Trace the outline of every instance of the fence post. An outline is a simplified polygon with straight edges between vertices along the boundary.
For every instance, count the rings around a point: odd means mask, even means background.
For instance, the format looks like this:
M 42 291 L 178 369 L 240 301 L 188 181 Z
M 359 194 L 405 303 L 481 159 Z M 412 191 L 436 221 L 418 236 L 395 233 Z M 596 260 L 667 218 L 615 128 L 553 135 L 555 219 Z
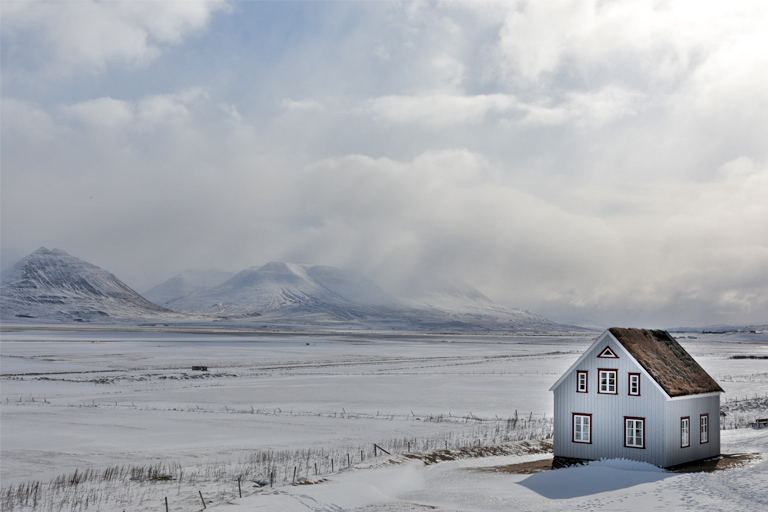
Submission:
M 165 504 L 166 512 L 168 512 L 169 508 L 168 510 L 168 501 L 166 496 L 165 498 Z
M 204 508 L 204 509 L 207 508 L 201 492 L 199 489 L 199 495 Z
M 238 477 L 238 483 L 239 497 L 242 498 L 241 483 L 241 477 Z

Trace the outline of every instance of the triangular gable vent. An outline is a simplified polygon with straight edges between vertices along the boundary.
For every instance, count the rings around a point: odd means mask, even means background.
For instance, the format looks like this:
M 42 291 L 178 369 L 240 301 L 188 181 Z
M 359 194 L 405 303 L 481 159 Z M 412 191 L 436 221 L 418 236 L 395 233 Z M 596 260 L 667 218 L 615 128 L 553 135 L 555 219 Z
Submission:
M 618 356 L 614 353 L 610 347 L 607 347 L 596 357 L 601 358 L 618 358 Z

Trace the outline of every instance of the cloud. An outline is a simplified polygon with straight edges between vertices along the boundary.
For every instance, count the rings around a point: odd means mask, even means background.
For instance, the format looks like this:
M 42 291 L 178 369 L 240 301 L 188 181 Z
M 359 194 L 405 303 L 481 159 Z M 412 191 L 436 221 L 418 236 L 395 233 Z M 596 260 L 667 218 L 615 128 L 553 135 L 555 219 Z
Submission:
M 357 112 L 371 114 L 375 119 L 386 122 L 416 124 L 431 128 L 482 123 L 494 116 L 511 125 L 518 124 L 537 126 L 573 124 L 579 126 L 598 126 L 628 116 L 634 115 L 648 102 L 642 94 L 613 86 L 608 86 L 594 93 L 572 92 L 566 94 L 563 100 L 555 104 L 551 102 L 527 103 L 521 101 L 512 95 L 499 94 L 470 96 L 461 94 L 447 94 L 435 93 L 416 96 L 386 96 L 367 101 Z
M 133 107 L 127 102 L 106 97 L 86 101 L 72 105 L 62 106 L 61 111 L 63 114 L 76 120 L 82 124 L 96 130 L 105 130 L 114 131 L 123 128 L 132 122 L 134 118 Z
M 482 122 L 489 114 L 510 111 L 518 105 L 515 97 L 500 94 L 471 96 L 451 94 L 437 94 L 418 96 L 384 96 L 369 101 L 360 108 L 359 112 L 368 113 L 379 119 L 399 123 L 416 123 L 431 127 L 443 127 L 447 125 Z
M 651 181 L 636 189 L 609 184 L 573 192 L 577 200 L 562 200 L 565 193 L 554 186 L 539 194 L 516 185 L 506 164 L 467 149 L 427 150 L 408 160 L 352 154 L 318 160 L 295 169 L 277 154 L 267 154 L 260 134 L 199 90 L 130 101 L 102 98 L 59 108 L 60 115 L 52 118 L 33 106 L 9 99 L 3 102 L 4 111 L 38 120 L 41 126 L 5 124 L 3 138 L 42 142 L 51 131 L 60 135 L 50 150 L 31 159 L 14 148 L 3 160 L 23 163 L 26 174 L 13 173 L 4 184 L 3 210 L 26 216 L 25 224 L 8 224 L 4 213 L 3 237 L 70 248 L 130 280 L 141 276 L 139 288 L 149 287 L 156 272 L 168 277 L 183 267 L 224 266 L 235 270 L 272 260 L 324 263 L 363 271 L 394 292 L 407 292 L 414 280 L 430 276 L 456 276 L 467 280 L 494 298 L 556 317 L 590 317 L 618 324 L 639 319 L 713 323 L 727 319 L 748 319 L 765 311 L 767 235 L 763 227 L 768 214 L 768 168 L 746 156 L 723 163 L 713 177 L 696 185 L 674 180 Z M 156 152 L 157 132 L 146 138 L 148 119 L 163 137 L 161 152 Z M 119 143 L 104 144 L 104 131 L 118 130 Z M 82 156 L 76 149 L 101 146 L 101 150 Z M 141 255 L 125 260 L 126 253 Z
M 225 24 L 209 21 L 222 4 L 164 5 L 162 12 L 114 3 L 42 4 L 42 8 L 3 6 L 4 80 L 41 65 L 45 86 L 3 88 L 2 117 L 2 254 L 45 246 L 59 247 L 114 272 L 142 290 L 186 268 L 225 267 L 234 270 L 275 260 L 337 265 L 362 271 L 393 291 L 406 290 L 420 276 L 462 277 L 495 299 L 560 319 L 584 319 L 612 324 L 660 326 L 758 321 L 768 315 L 766 212 L 768 149 L 763 141 L 768 115 L 766 9 L 763 3 L 702 3 L 582 2 L 475 3 L 241 3 Z M 116 27 L 114 45 L 90 47 L 73 34 L 87 18 L 71 20 L 90 9 Z M 99 41 L 101 28 L 84 27 L 83 41 Z M 154 65 L 144 65 L 172 46 L 177 47 Z M 60 27 L 51 20 L 62 11 Z
M 287 98 L 283 99 L 281 104 L 283 108 L 289 111 L 301 112 L 312 111 L 322 111 L 326 109 L 322 103 L 318 101 L 310 99 L 296 100 Z
M 622 2 L 602 2 L 595 0 L 561 0 L 552 2 L 531 2 L 510 7 L 500 31 L 496 52 L 507 78 L 529 81 L 554 80 L 558 72 L 568 69 L 587 81 L 602 77 L 607 70 L 621 71 L 625 79 L 641 79 L 647 84 L 672 84 L 700 59 L 719 47 L 723 38 L 748 36 L 753 30 L 762 32 L 759 21 L 765 14 L 765 7 L 760 2 L 746 1 L 725 4 L 714 2 L 691 2 L 651 3 L 639 0 Z M 739 25 L 740 35 L 731 30 L 735 23 Z
M 93 1 L 85 0 L 76 2 L 14 2 L 4 5 L 2 22 L 7 44 L 12 46 L 29 42 L 39 45 L 37 57 L 44 62 L 43 67 L 56 74 L 68 75 L 77 71 L 97 72 L 113 62 L 134 67 L 144 65 L 156 58 L 165 46 L 180 43 L 185 36 L 206 27 L 212 13 L 226 6 L 221 0 L 191 0 L 176 2 Z
M 642 94 L 612 86 L 608 86 L 595 93 L 572 92 L 567 93 L 564 101 L 555 106 L 537 105 L 524 105 L 527 113 L 521 122 L 525 124 L 536 125 L 558 125 L 573 123 L 579 126 L 598 126 L 624 117 L 634 115 L 642 105 L 645 98 Z
M 63 105 L 59 107 L 59 112 L 76 123 L 70 126 L 76 129 L 80 127 L 100 131 L 114 132 L 125 128 L 151 130 L 163 125 L 174 124 L 181 126 L 189 125 L 191 121 L 190 107 L 206 97 L 206 91 L 200 88 L 190 88 L 173 94 L 157 95 L 148 96 L 138 101 L 132 102 L 105 97 L 89 100 L 71 105 Z

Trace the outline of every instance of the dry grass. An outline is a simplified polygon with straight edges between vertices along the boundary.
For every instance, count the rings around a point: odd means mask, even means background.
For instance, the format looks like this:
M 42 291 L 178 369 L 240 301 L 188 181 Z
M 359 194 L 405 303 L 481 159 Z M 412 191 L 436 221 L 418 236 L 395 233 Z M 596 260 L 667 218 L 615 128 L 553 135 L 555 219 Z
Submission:
M 384 441 L 376 440 L 376 444 L 392 454 L 375 456 L 373 443 L 279 451 L 267 450 L 249 451 L 234 461 L 211 461 L 194 466 L 183 467 L 176 462 L 145 465 L 128 465 L 103 468 L 88 468 L 60 476 L 48 482 L 32 481 L 2 488 L 0 492 L 0 508 L 3 512 L 58 511 L 80 512 L 91 509 L 97 510 L 118 504 L 127 509 L 137 504 L 176 494 L 179 500 L 186 499 L 189 504 L 197 503 L 197 488 L 207 490 L 206 502 L 212 505 L 223 503 L 236 495 L 238 479 L 242 484 L 243 496 L 257 491 L 262 486 L 249 484 L 258 481 L 272 481 L 275 486 L 297 484 L 306 485 L 320 481 L 323 477 L 361 463 L 377 465 L 391 463 L 394 456 L 401 460 L 419 457 L 427 464 L 460 458 L 519 453 L 541 450 L 540 440 L 550 439 L 552 435 L 552 420 L 536 419 L 514 419 L 460 418 L 438 415 L 423 417 L 423 421 L 444 421 L 475 425 L 458 431 L 446 432 L 423 438 L 400 438 Z M 504 444 L 514 443 L 515 449 Z

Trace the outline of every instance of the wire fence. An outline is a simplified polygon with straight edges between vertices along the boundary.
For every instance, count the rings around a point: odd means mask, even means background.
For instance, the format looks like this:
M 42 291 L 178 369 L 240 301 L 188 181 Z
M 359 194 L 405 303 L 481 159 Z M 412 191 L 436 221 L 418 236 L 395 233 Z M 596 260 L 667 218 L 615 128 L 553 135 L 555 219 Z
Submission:
M 60 476 L 48 482 L 32 481 L 0 488 L 0 506 L 3 512 L 20 511 L 81 512 L 86 510 L 140 506 L 148 502 L 157 503 L 171 495 L 171 510 L 188 510 L 204 499 L 210 504 L 222 503 L 235 497 L 259 492 L 263 488 L 298 483 L 307 483 L 355 466 L 385 464 L 394 456 L 409 453 L 421 453 L 433 450 L 455 450 L 469 447 L 486 446 L 522 441 L 552 439 L 552 418 L 531 414 L 509 418 L 442 415 L 410 415 L 413 421 L 471 424 L 461 429 L 438 433 L 427 436 L 395 438 L 373 442 L 320 447 L 300 448 L 293 450 L 250 450 L 239 455 L 237 459 L 208 462 L 196 465 L 183 465 L 177 462 L 160 462 L 142 465 L 123 465 L 104 468 L 88 468 Z

